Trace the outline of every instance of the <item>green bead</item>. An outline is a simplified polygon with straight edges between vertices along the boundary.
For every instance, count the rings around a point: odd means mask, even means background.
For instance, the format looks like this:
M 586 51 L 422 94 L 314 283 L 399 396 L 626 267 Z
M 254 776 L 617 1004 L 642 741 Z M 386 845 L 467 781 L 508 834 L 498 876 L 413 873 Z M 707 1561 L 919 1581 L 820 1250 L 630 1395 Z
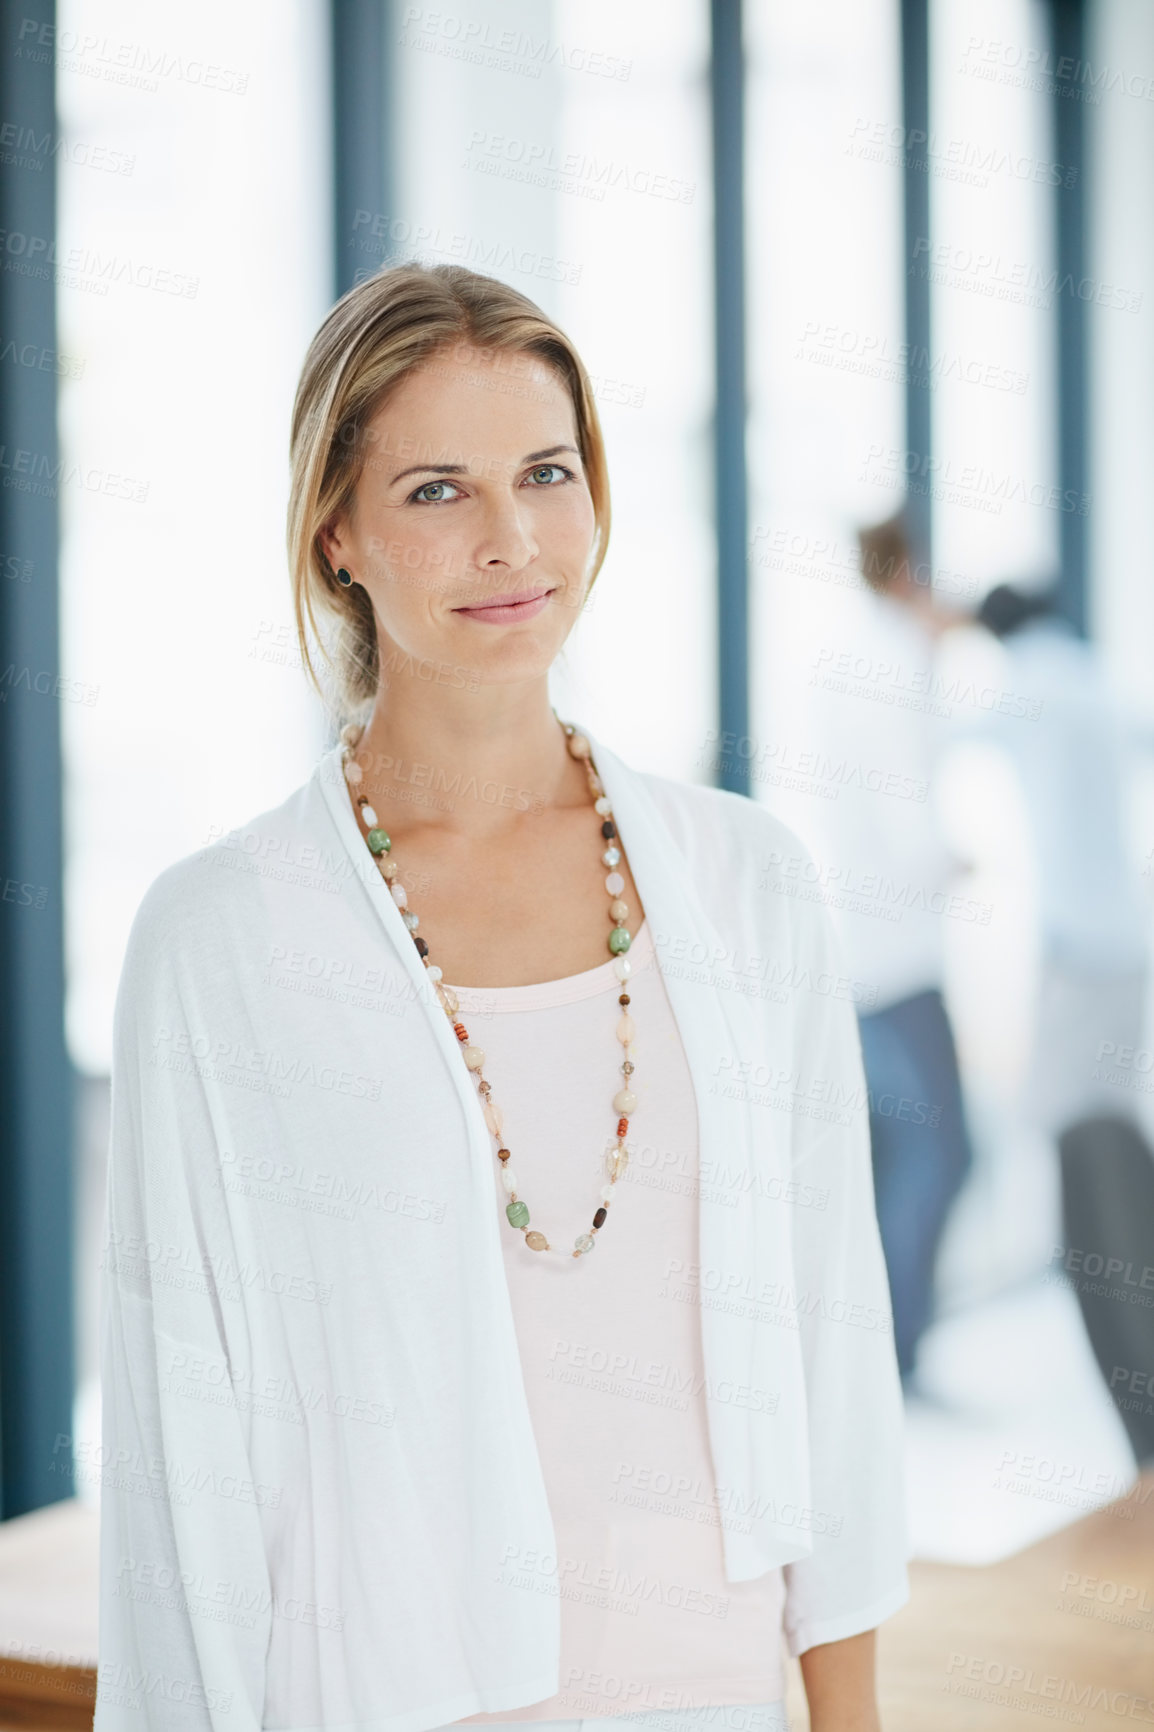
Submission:
M 507 1218 L 514 1227 L 520 1229 L 528 1225 L 530 1217 L 528 1206 L 522 1199 L 508 1203 L 506 1210 Z
M 631 936 L 626 928 L 616 927 L 610 932 L 608 942 L 610 952 L 614 954 L 622 953 L 628 950 L 631 944 Z
M 374 855 L 378 855 L 391 849 L 391 842 L 386 832 L 380 828 L 373 828 L 367 832 L 367 843 Z

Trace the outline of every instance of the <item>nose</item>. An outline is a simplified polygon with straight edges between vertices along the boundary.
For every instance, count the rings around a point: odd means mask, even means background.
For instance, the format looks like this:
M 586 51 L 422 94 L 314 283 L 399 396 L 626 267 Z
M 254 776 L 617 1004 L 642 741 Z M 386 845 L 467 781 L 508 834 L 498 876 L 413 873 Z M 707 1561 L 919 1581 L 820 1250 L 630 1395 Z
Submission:
M 473 565 L 488 580 L 520 572 L 538 556 L 539 545 L 530 525 L 525 505 L 512 494 L 501 492 L 486 503 L 477 541 L 473 553 Z

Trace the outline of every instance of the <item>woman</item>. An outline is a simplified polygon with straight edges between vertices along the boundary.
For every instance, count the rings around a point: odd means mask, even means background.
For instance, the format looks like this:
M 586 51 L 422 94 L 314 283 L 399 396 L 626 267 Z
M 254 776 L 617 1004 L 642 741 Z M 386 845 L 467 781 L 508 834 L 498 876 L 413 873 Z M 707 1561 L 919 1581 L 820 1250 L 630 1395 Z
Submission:
M 822 908 L 792 896 L 797 840 L 755 803 L 639 771 L 550 708 L 547 679 L 603 561 L 610 517 L 605 459 L 588 377 L 568 338 L 520 293 L 461 268 L 411 265 L 362 282 L 333 308 L 308 352 L 293 414 L 290 549 L 303 653 L 318 643 L 342 735 L 289 800 L 160 875 L 143 899 L 130 938 L 116 1013 L 105 1331 L 101 1661 L 96 1726 L 419 1732 L 460 1722 L 616 1720 L 784 1726 L 782 1644 L 800 1657 L 814 1732 L 874 1732 L 873 1629 L 907 1599 L 897 1371 L 869 1166 L 865 1095 L 852 1005 Z

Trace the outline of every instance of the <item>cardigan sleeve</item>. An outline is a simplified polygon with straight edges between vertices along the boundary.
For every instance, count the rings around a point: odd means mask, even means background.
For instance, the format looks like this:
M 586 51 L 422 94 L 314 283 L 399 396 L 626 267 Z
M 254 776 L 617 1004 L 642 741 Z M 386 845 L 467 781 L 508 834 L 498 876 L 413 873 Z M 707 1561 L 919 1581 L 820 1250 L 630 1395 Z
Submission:
M 890 1294 L 875 1206 L 866 1087 L 856 1015 L 850 999 L 837 991 L 846 974 L 832 917 L 820 902 L 798 904 L 808 987 L 798 992 L 795 1059 L 798 1093 L 792 1128 L 794 1178 L 820 1206 L 795 1206 L 792 1212 L 798 1320 L 804 1368 L 811 1474 L 813 1554 L 782 1567 L 786 1589 L 783 1624 L 787 1647 L 794 1657 L 817 1644 L 841 1640 L 875 1627 L 908 1601 L 903 1402 L 893 1338 Z
M 228 1219 L 204 1081 L 194 1058 L 171 1063 L 184 1022 L 183 991 L 199 992 L 194 941 L 181 934 L 182 912 L 164 875 L 146 896 L 132 928 L 115 1009 L 110 1132 L 101 1303 L 102 1402 L 99 1645 L 95 1732 L 255 1732 L 263 1723 L 265 1659 L 271 1627 L 271 1598 L 258 1506 L 276 1490 L 255 1483 L 244 1415 L 234 1393 L 227 1313 L 241 1310 L 215 1273 L 230 1254 Z

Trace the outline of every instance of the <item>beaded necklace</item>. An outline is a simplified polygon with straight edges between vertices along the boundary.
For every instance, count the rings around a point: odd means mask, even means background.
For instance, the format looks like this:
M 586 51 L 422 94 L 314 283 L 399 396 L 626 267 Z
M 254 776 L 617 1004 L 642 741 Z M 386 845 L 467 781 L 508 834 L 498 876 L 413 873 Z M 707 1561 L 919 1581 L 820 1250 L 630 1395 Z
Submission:
M 471 1042 L 466 1028 L 458 1018 L 459 999 L 444 982 L 441 968 L 431 961 L 427 941 L 418 934 L 419 916 L 408 907 L 407 891 L 397 880 L 398 868 L 392 856 L 392 845 L 366 795 L 357 791 L 364 774 L 354 755 L 364 729 L 356 723 L 341 728 L 341 765 L 365 833 L 365 840 L 417 949 L 441 1006 L 453 1027 L 465 1065 L 475 1079 L 482 1102 L 485 1121 L 496 1142 L 502 1186 L 510 1199 L 505 1208 L 506 1218 L 532 1252 L 556 1250 L 541 1231 L 529 1228 L 529 1207 L 519 1195 L 510 1152 L 502 1140 L 503 1111 L 491 1097 L 491 1086 L 483 1074 L 485 1051 Z M 570 755 L 583 764 L 605 845 L 600 862 L 609 869 L 603 884 L 611 899 L 608 912 L 613 926 L 607 938 L 615 975 L 622 986 L 616 1036 L 623 1050 L 621 1070 L 625 1082 L 611 1100 L 616 1120 L 615 1140 L 606 1153 L 607 1180 L 599 1190 L 600 1201 L 588 1230 L 577 1237 L 570 1255 L 576 1258 L 592 1251 L 611 1204 L 616 1183 L 626 1169 L 629 1157 L 625 1141 L 638 1100 L 629 1083 L 634 1071 L 632 1052 L 635 1031 L 626 984 L 632 968 L 626 955 L 632 940 L 626 924 L 630 910 L 621 897 L 626 881 L 616 869 L 622 859 L 610 802 L 594 765 L 590 741 L 571 724 L 562 722 Z

